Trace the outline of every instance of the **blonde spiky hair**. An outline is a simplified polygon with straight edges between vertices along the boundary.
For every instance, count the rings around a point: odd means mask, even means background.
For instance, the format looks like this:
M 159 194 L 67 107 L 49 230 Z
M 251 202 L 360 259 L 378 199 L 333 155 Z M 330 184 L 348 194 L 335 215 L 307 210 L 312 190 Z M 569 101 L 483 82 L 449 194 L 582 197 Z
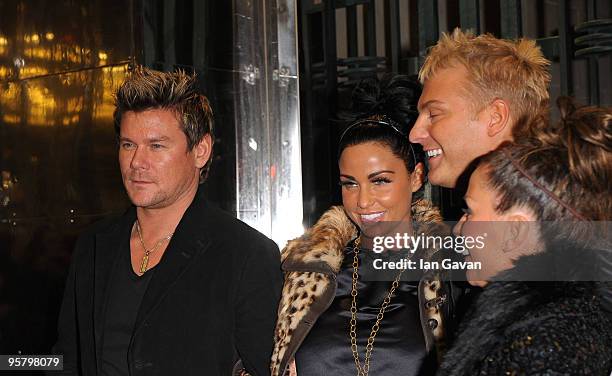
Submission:
M 423 83 L 437 74 L 440 70 L 461 65 L 467 70 L 468 80 L 464 88 L 474 110 L 478 111 L 497 97 L 509 101 L 514 124 L 513 135 L 516 140 L 528 133 L 531 120 L 548 113 L 549 94 L 548 89 L 551 78 L 548 68 L 550 63 L 544 56 L 534 40 L 525 39 L 511 40 L 499 39 L 489 34 L 475 35 L 470 31 L 464 32 L 457 28 L 450 34 L 444 33 L 436 45 L 431 48 L 419 73 L 419 80 Z

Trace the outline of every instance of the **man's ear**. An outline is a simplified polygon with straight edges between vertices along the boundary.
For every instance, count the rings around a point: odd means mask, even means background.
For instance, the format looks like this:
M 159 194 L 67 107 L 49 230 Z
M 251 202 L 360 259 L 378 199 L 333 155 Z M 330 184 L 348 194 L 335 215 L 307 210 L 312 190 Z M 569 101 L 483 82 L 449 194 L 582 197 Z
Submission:
M 203 168 L 211 157 L 213 144 L 211 134 L 206 134 L 199 143 L 195 145 L 193 151 L 197 169 L 198 168 Z
M 509 133 L 510 129 L 510 108 L 508 102 L 503 99 L 497 98 L 488 105 L 486 109 L 488 116 L 487 135 L 490 137 L 494 137 L 501 134 L 505 131 Z
M 422 162 L 419 162 L 415 167 L 414 171 L 412 172 L 410 177 L 411 179 L 411 188 L 413 193 L 419 190 L 423 184 L 424 178 L 424 166 Z

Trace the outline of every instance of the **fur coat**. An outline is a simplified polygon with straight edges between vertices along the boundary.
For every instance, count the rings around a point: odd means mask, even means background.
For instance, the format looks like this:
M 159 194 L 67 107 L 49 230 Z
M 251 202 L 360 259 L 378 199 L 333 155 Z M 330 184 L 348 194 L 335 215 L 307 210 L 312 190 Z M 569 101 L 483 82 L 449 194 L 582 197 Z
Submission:
M 312 228 L 299 238 L 289 242 L 282 252 L 282 268 L 285 274 L 285 280 L 278 312 L 278 319 L 275 331 L 274 346 L 271 365 L 271 376 L 284 375 L 297 350 L 320 315 L 325 312 L 334 299 L 337 285 L 335 277 L 339 271 L 343 260 L 345 246 L 358 235 L 357 229 L 347 216 L 343 208 L 338 206 L 327 211 Z M 419 283 L 419 299 L 421 311 L 421 325 L 423 329 L 427 350 L 434 348 L 441 351 L 444 346 L 444 335 L 451 311 L 452 291 L 437 273 L 427 273 Z M 442 218 L 438 210 L 425 200 L 418 200 L 412 204 L 412 217 L 418 227 L 416 231 L 431 235 L 449 235 L 450 229 L 442 223 Z M 438 249 L 426 249 L 424 257 L 431 260 L 436 256 Z
M 612 325 L 602 309 L 596 289 L 597 283 L 584 281 L 593 278 L 586 274 L 579 276 L 577 264 L 586 264 L 592 251 L 564 249 L 562 257 L 557 253 L 561 250 L 551 250 L 519 259 L 514 268 L 503 273 L 485 288 L 465 317 L 455 342 L 446 355 L 438 375 L 610 375 L 612 371 Z M 597 264 L 592 264 L 583 271 L 592 271 Z M 529 280 L 524 276 L 537 276 L 538 281 Z

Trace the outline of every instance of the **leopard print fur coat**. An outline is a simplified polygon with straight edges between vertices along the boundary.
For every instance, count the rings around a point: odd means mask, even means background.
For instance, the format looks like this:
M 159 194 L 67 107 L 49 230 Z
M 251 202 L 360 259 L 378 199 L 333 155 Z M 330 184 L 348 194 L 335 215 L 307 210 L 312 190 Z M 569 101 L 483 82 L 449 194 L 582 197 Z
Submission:
M 275 331 L 275 343 L 271 364 L 271 376 L 287 375 L 289 365 L 300 345 L 318 318 L 329 306 L 335 297 L 336 287 L 336 276 L 342 264 L 345 246 L 358 235 L 357 227 L 352 223 L 341 206 L 336 206 L 328 210 L 313 227 L 300 237 L 289 242 L 282 252 L 282 267 L 285 274 L 285 280 L 278 312 L 278 319 Z M 428 273 L 419 282 L 419 300 L 421 307 L 421 322 L 428 351 L 435 349 L 439 358 L 443 350 L 447 316 L 450 316 L 449 295 L 439 274 Z M 419 200 L 412 203 L 412 218 L 418 226 L 418 232 L 427 235 L 448 235 L 451 231 L 442 221 L 441 213 L 427 201 Z M 430 260 L 436 257 L 439 249 L 426 249 L 425 258 Z

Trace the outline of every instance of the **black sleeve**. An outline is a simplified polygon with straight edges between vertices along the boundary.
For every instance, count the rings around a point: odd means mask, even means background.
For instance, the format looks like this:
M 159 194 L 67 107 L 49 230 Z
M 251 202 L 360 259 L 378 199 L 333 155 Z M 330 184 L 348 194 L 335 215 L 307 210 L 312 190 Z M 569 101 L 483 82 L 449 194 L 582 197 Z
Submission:
M 82 237 L 78 241 L 72 256 L 72 260 L 69 269 L 58 321 L 58 339 L 52 350 L 53 354 L 59 355 L 63 355 L 63 372 L 49 372 L 48 375 L 79 375 L 79 345 L 77 325 L 76 302 L 77 261 L 79 252 L 84 242 Z
M 277 310 L 282 288 L 283 278 L 280 266 L 280 252 L 275 243 L 266 239 L 258 249 L 250 250 L 239 284 L 236 312 L 236 329 L 235 336 L 237 351 L 247 371 L 253 375 L 269 375 L 269 368 L 273 345 L 273 339 L 277 316 Z

